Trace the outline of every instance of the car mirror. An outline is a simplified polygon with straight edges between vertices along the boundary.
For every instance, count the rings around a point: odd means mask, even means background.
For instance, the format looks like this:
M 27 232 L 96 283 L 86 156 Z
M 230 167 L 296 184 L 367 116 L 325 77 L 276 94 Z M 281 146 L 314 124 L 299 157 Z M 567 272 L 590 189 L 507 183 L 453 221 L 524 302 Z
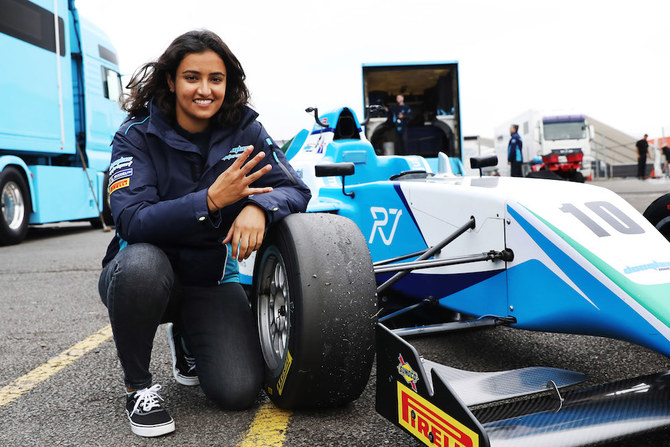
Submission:
M 342 176 L 342 190 L 343 194 L 354 199 L 356 193 L 352 192 L 345 192 L 345 184 L 344 177 L 355 174 L 355 165 L 351 162 L 342 162 L 338 163 L 332 163 L 315 165 L 315 173 L 316 177 Z
M 315 165 L 315 173 L 316 177 L 345 176 L 349 176 L 355 174 L 355 167 L 354 163 L 350 162 L 343 162 L 339 163 L 335 163 L 319 164 Z
M 479 169 L 487 167 L 496 166 L 498 163 L 498 157 L 495 155 L 487 155 L 489 156 L 471 157 L 470 160 L 470 165 L 472 169 Z

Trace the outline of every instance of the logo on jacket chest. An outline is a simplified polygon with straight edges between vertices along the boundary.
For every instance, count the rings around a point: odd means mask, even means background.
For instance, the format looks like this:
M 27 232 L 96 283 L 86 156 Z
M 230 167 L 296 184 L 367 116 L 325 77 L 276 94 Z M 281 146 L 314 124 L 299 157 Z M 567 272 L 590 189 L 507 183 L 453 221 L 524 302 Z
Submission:
M 236 147 L 232 148 L 228 154 L 222 158 L 223 161 L 234 160 L 238 158 L 247 148 L 252 147 L 250 146 L 243 146 L 239 145 Z

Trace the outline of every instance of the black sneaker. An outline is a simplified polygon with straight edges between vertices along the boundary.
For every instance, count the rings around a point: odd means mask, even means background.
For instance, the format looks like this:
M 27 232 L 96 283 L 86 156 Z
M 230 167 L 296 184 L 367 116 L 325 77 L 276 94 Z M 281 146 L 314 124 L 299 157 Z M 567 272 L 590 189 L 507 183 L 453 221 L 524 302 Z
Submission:
M 175 422 L 161 404 L 162 399 L 158 392 L 161 388 L 161 385 L 157 384 L 149 388 L 139 390 L 127 396 L 126 411 L 128 417 L 130 421 L 132 432 L 139 436 L 148 437 L 154 437 L 173 432 L 175 429 Z
M 174 331 L 173 323 L 168 323 L 166 327 L 167 336 L 172 356 L 173 364 L 173 374 L 177 382 L 183 385 L 190 386 L 199 385 L 199 379 L 196 372 L 195 358 L 188 355 L 183 343 L 183 339 L 178 332 Z

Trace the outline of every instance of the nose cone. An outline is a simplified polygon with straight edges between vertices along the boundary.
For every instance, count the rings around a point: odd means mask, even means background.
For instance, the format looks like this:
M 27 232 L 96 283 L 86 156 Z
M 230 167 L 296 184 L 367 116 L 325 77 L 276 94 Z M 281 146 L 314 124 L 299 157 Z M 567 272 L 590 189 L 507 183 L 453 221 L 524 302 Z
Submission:
M 520 326 L 535 329 L 598 335 L 632 341 L 670 356 L 670 243 L 631 206 L 617 195 L 601 188 L 585 185 L 572 185 L 565 182 L 538 181 L 513 196 L 519 200 L 507 203 L 510 223 L 507 233 L 507 245 L 515 251 L 515 259 L 508 267 L 510 305 L 515 304 L 514 314 Z

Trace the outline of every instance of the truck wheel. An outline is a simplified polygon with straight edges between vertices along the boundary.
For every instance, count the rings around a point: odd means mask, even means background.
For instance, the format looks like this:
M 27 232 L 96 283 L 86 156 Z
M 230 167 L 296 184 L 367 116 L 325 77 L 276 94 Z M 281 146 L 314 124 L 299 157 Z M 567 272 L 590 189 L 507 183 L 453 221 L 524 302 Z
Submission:
M 569 180 L 574 182 L 583 183 L 585 182 L 585 178 L 582 172 L 576 171 L 574 171 L 574 172 Z
M 273 227 L 257 256 L 254 272 L 254 293 L 253 302 L 265 364 L 265 376 L 264 387 L 271 400 L 279 407 L 288 409 L 333 407 L 345 404 L 358 398 L 368 382 L 374 355 L 374 334 L 376 306 L 376 286 L 371 259 L 366 242 L 356 225 L 350 220 L 337 214 L 291 214 Z
M 670 192 L 653 201 L 644 212 L 643 216 L 659 230 L 664 237 L 670 241 Z
M 31 209 L 28 188 L 25 179 L 17 169 L 13 167 L 6 167 L 0 174 L 0 207 L 2 211 L 0 222 L 0 245 L 6 245 L 17 244 L 24 240 L 28 230 L 28 226 Z

